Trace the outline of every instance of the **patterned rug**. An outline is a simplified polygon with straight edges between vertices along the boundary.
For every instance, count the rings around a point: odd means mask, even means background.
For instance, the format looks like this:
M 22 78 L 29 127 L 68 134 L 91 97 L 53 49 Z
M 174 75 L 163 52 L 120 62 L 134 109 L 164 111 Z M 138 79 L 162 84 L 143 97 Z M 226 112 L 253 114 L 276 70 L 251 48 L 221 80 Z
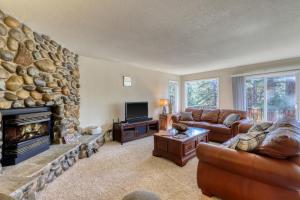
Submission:
M 153 137 L 149 137 L 120 145 L 119 143 L 112 142 L 108 143 L 101 147 L 98 153 L 94 155 L 89 159 L 82 160 L 62 175 L 56 180 L 45 188 L 38 196 L 38 200 L 120 200 L 127 194 L 134 191 L 139 190 L 151 191 L 159 195 L 162 200 L 210 200 L 214 199 L 202 195 L 200 189 L 198 189 L 196 180 L 197 158 L 190 160 L 185 167 L 179 167 L 171 162 L 162 158 L 152 157 L 153 143 Z

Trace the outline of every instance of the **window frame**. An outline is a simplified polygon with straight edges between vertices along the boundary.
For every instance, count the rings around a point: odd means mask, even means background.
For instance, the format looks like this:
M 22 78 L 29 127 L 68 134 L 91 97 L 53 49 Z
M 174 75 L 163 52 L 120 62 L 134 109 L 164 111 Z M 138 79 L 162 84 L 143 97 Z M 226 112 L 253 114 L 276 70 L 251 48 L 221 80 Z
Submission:
M 299 106 L 300 96 L 300 92 L 298 91 L 300 88 L 300 70 L 292 70 L 294 71 L 281 72 L 277 72 L 265 74 L 259 74 L 246 76 L 244 80 L 244 84 L 245 88 L 244 93 L 245 105 L 247 105 L 247 94 L 246 81 L 249 80 L 257 78 L 263 78 L 264 80 L 264 89 L 265 93 L 264 106 L 264 114 L 263 118 L 264 122 L 266 120 L 268 116 L 268 111 L 267 113 L 268 107 L 268 103 L 267 86 L 267 82 L 268 78 L 271 78 L 283 76 L 295 76 L 296 78 L 296 86 L 295 90 L 296 102 L 296 107 L 295 105 L 296 111 L 296 119 L 299 120 L 300 118 L 300 111 Z
M 220 96 L 220 84 L 219 77 L 214 77 L 216 78 L 207 78 L 201 79 L 189 80 L 185 80 L 184 83 L 184 107 L 186 108 L 192 107 L 190 106 L 186 105 L 188 104 L 187 97 L 187 83 L 190 82 L 206 81 L 210 81 L 215 80 L 217 81 L 217 93 L 216 108 L 219 108 L 220 102 L 219 104 Z M 197 107 L 197 106 L 201 107 L 201 105 L 194 105 L 196 106 L 191 106 L 193 107 Z
M 175 107 L 174 112 L 176 112 L 174 113 L 179 112 L 179 105 L 180 101 L 179 103 L 180 97 L 180 88 L 179 90 L 180 85 L 178 80 L 169 80 L 168 83 L 168 97 L 169 99 L 170 95 L 169 91 L 170 93 L 169 88 L 170 83 L 175 83 L 177 85 L 176 94 L 175 101 L 175 105 L 174 105 Z

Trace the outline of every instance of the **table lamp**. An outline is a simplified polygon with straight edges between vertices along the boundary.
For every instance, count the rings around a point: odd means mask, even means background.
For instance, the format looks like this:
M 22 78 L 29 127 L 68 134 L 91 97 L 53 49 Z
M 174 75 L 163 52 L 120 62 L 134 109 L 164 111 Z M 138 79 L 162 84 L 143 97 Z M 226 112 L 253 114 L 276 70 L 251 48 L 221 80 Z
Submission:
M 162 114 L 165 115 L 166 115 L 166 107 L 168 104 L 168 99 L 160 99 L 160 107 L 161 105 L 163 109 L 162 110 Z

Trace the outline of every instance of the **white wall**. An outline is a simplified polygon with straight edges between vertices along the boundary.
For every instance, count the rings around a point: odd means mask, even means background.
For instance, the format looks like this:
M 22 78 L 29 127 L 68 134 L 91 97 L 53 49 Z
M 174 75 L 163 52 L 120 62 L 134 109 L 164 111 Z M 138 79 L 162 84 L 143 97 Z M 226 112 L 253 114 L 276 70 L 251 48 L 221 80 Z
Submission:
M 124 120 L 124 105 L 126 101 L 149 101 L 149 115 L 157 119 L 161 109 L 158 104 L 160 98 L 168 98 L 168 80 L 180 80 L 179 76 L 158 72 L 109 61 L 96 59 L 80 56 L 79 60 L 80 68 L 80 81 L 81 85 L 80 92 L 81 97 L 80 114 L 80 119 L 81 127 L 85 127 L 89 125 L 100 125 L 106 130 L 112 123 L 112 119 L 120 118 L 120 120 Z M 123 87 L 123 75 L 130 76 L 132 77 L 132 87 Z

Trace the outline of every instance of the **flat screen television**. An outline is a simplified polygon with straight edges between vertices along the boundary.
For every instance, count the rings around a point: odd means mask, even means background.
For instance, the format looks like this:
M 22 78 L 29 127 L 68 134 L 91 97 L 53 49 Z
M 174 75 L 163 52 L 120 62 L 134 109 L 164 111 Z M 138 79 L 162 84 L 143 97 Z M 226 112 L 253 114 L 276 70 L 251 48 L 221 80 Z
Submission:
M 131 121 L 137 121 L 145 119 L 145 120 L 148 119 L 148 102 L 126 102 L 125 105 L 125 120 L 130 122 Z

